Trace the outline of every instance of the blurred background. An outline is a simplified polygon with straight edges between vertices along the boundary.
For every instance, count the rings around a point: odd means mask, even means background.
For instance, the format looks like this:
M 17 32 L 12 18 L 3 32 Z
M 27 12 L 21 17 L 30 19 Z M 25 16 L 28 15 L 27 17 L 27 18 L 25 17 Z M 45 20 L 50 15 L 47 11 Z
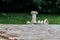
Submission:
M 37 11 L 41 13 L 60 13 L 59 10 L 60 12 L 60 0 L 0 0 L 0 12 L 31 12 L 32 10 Z
M 30 12 L 33 11 L 38 11 L 37 20 L 37 21 L 40 20 L 48 19 L 50 25 L 51 24 L 60 24 L 60 0 L 0 0 L 0 23 L 3 24 L 26 24 L 26 21 L 31 21 L 32 16 Z

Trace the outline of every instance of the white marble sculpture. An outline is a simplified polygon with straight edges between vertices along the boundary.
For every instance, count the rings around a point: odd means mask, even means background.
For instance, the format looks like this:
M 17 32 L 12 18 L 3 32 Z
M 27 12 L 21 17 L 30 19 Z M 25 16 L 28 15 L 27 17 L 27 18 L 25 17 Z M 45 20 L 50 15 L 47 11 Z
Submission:
M 32 16 L 32 20 L 30 21 L 25 22 L 28 24 L 48 24 L 48 20 L 47 19 L 39 21 L 41 20 L 38 20 L 37 22 L 36 17 L 36 15 L 39 13 L 36 11 L 31 11 Z
M 36 18 L 36 14 L 38 14 L 38 12 L 36 11 L 31 11 L 32 17 L 32 23 L 37 23 Z

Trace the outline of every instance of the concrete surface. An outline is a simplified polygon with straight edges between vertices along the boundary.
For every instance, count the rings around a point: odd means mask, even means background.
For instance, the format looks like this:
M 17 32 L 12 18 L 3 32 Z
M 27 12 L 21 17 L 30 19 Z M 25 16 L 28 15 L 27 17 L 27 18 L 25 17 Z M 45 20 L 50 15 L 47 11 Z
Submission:
M 0 24 L 0 38 L 2 36 L 10 38 L 8 37 L 13 37 L 11 38 L 16 37 L 20 38 L 18 39 L 21 40 L 60 40 L 60 25 L 52 24 L 47 25 L 39 24 L 34 24 L 36 25 L 32 24 L 25 24 L 27 25 L 23 24 L 25 25 L 13 24 Z M 2 33 L 1 34 L 1 32 L 2 32 Z M 2 35 L 3 34 L 5 35 Z M 9 40 L 9 39 L 8 38 L 8 40 Z

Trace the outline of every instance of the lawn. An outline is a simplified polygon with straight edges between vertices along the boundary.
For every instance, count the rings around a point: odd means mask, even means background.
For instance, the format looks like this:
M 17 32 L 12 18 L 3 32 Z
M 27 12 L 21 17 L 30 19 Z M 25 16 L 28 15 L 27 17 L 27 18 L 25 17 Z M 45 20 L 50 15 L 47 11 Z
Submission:
M 27 20 L 28 21 L 31 21 L 31 17 L 32 15 L 28 13 L 3 13 L 1 14 L 0 12 L 0 24 L 25 24 Z M 49 23 L 52 24 L 60 24 L 60 15 L 56 14 L 43 14 L 39 13 L 37 16 L 37 20 L 41 20 L 48 19 Z

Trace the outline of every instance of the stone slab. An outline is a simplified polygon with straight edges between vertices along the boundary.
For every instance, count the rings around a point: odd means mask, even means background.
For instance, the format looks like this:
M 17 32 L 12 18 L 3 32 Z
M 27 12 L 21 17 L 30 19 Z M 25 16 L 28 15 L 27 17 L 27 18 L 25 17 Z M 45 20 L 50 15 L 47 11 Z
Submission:
M 0 29 L 5 30 L 5 33 L 2 34 L 5 34 L 9 37 L 11 37 L 10 33 L 11 34 L 13 35 L 14 34 L 18 35 L 15 37 L 17 37 L 24 40 L 60 40 L 60 25 L 52 24 L 47 25 L 39 24 L 22 24 L 24 25 L 16 24 L 0 24 Z

